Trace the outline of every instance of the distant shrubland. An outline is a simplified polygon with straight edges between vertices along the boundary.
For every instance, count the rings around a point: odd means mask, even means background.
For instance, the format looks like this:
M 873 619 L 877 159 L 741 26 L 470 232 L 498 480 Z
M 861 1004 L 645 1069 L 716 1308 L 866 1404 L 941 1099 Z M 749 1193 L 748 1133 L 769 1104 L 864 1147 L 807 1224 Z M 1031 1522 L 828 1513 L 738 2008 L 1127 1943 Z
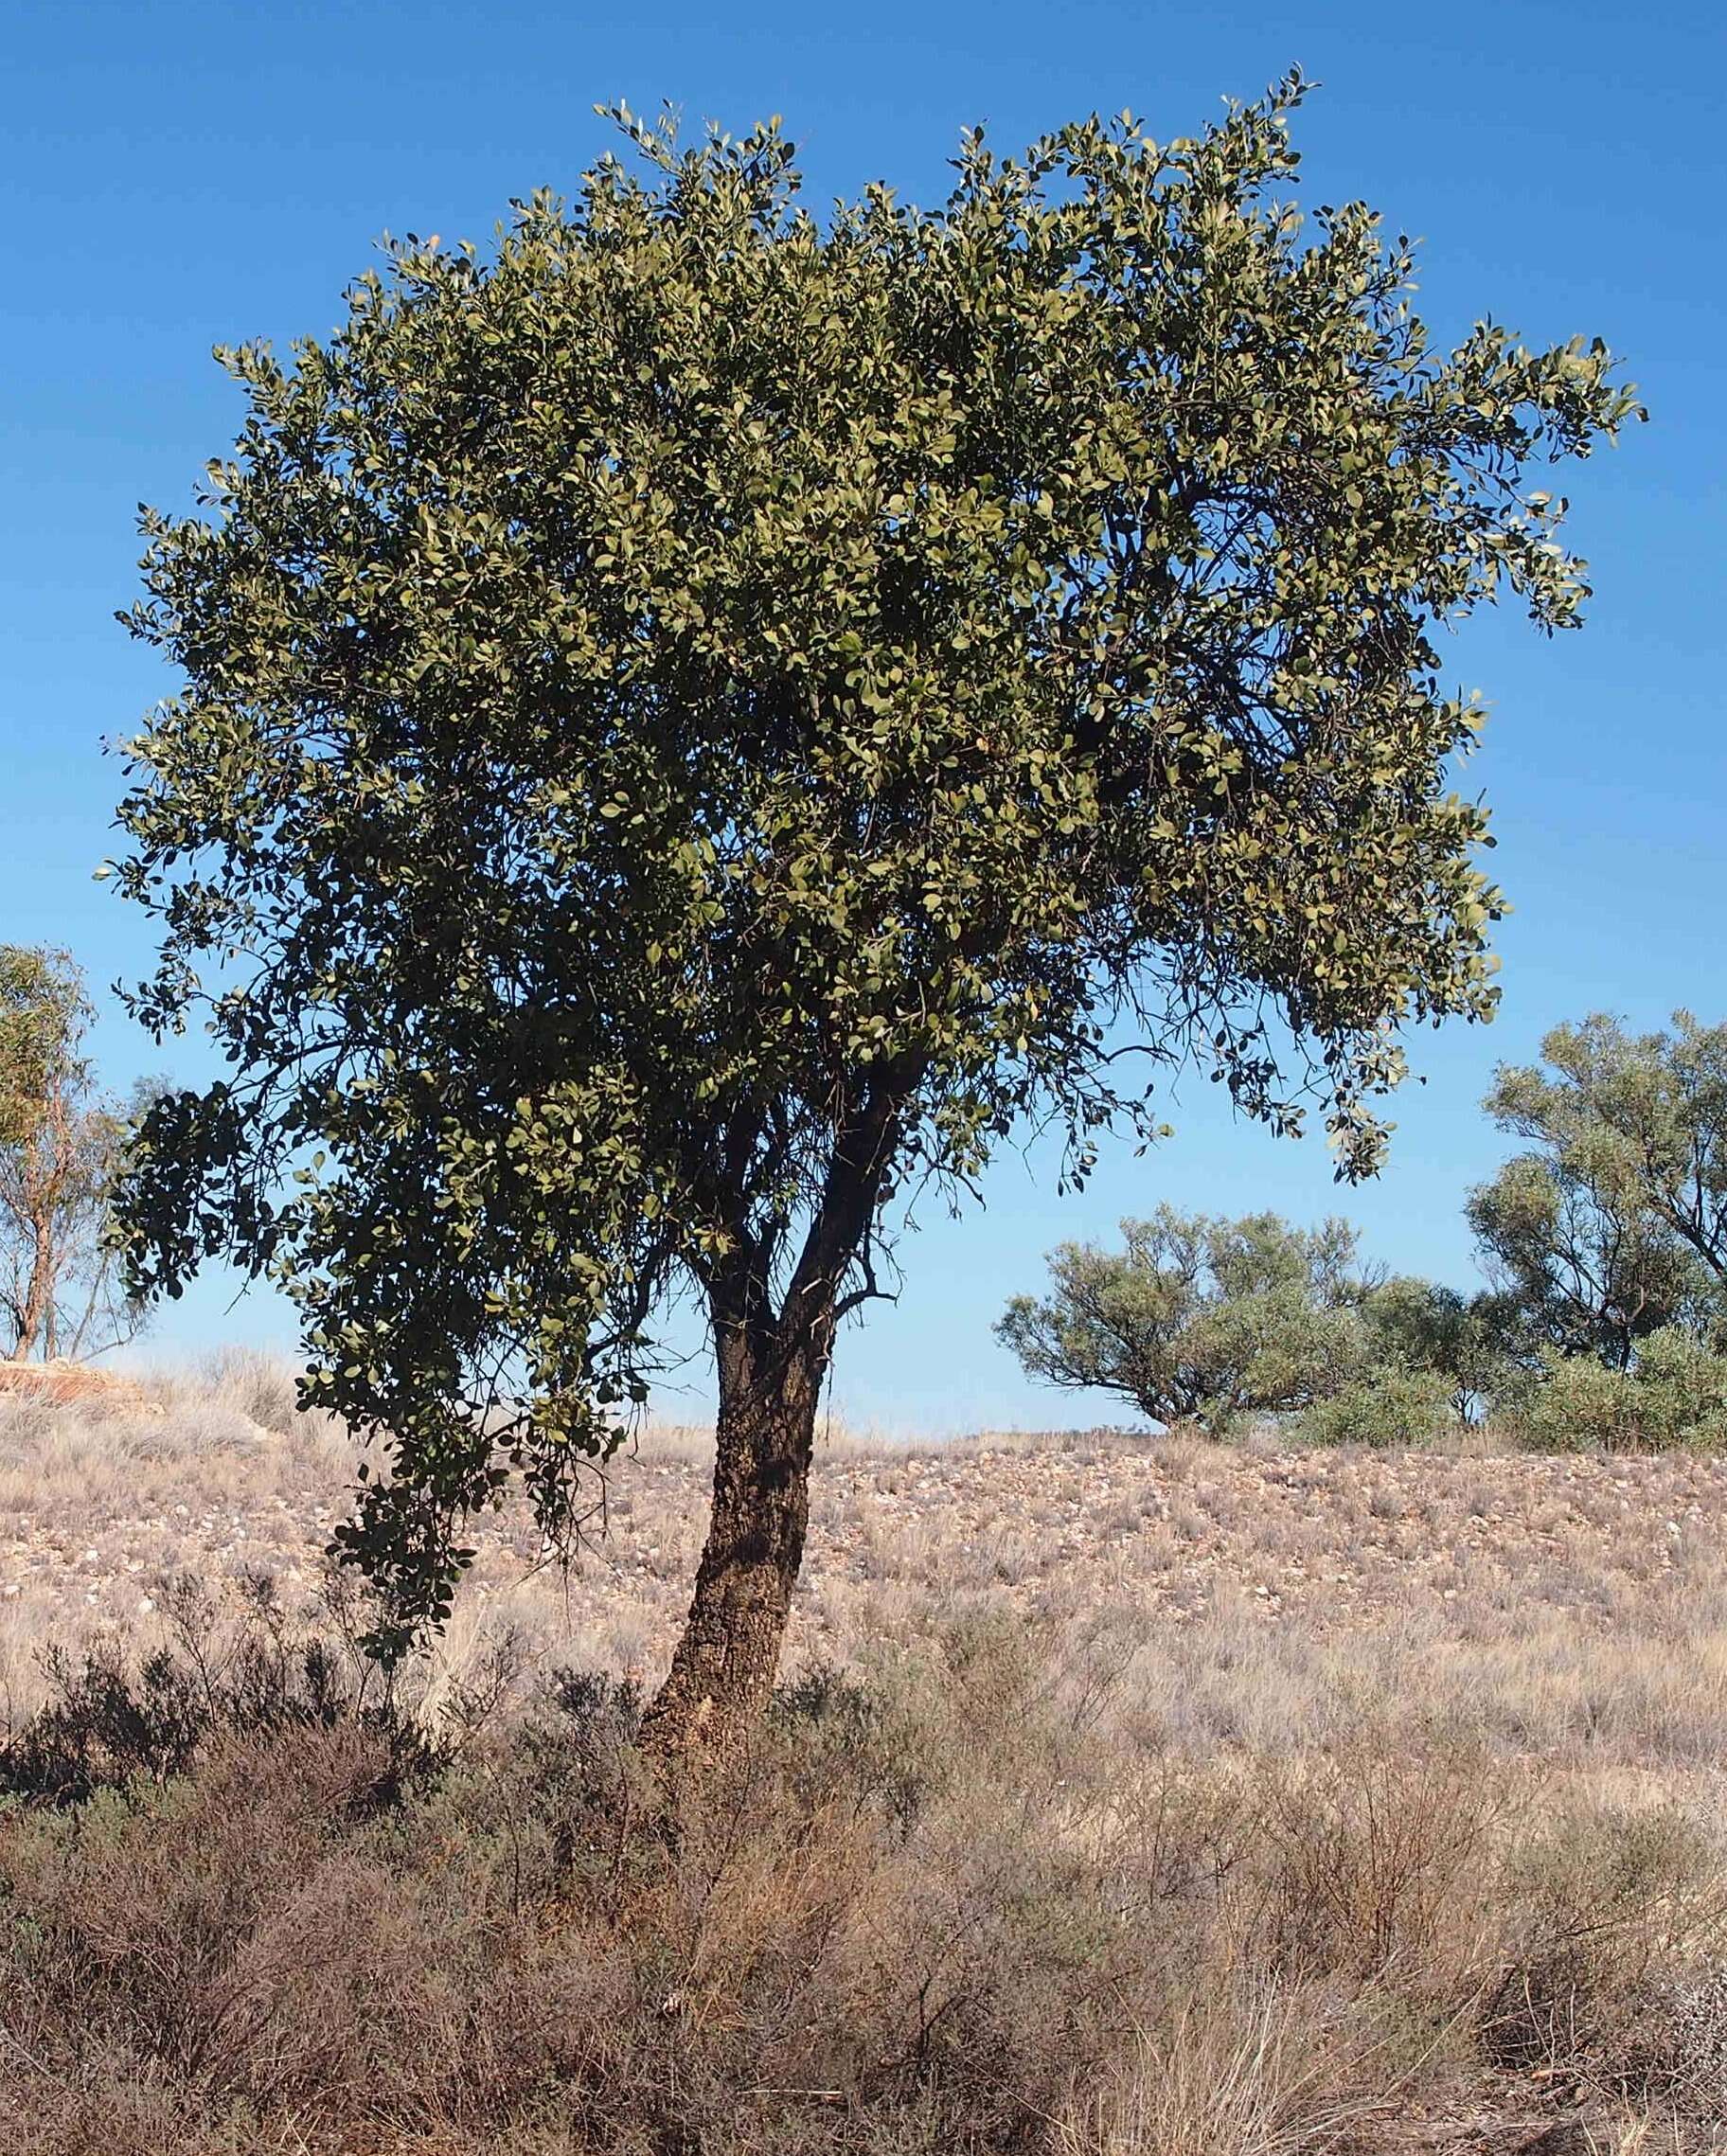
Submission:
M 1233 1221 L 1159 1210 L 1148 1220 L 1124 1221 L 1121 1250 L 1067 1242 L 1051 1256 L 1048 1294 L 1015 1297 L 996 1329 L 1030 1375 L 1061 1387 L 1115 1393 L 1150 1419 L 1222 1434 L 1253 1420 L 1291 1422 L 1308 1442 L 1422 1443 L 1491 1416 L 1503 1434 L 1542 1450 L 1727 1446 L 1727 1025 L 1705 1028 L 1681 1011 L 1671 1031 L 1634 1037 L 1605 1015 L 1548 1033 L 1541 1067 L 1501 1068 L 1486 1105 L 1497 1123 L 1527 1145 L 1466 1201 L 1487 1285 L 1474 1293 L 1361 1266 L 1355 1231 L 1342 1219 L 1306 1232 L 1269 1213 Z

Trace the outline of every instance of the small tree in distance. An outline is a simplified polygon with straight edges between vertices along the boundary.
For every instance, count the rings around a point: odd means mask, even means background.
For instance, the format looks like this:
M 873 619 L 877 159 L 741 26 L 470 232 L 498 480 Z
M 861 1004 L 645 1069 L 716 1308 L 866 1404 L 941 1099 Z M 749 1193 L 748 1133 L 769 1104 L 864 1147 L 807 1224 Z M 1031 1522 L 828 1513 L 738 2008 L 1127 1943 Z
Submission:
M 1219 1435 L 1246 1416 L 1292 1413 L 1334 1393 L 1365 1365 L 1369 1341 L 1361 1311 L 1371 1285 L 1355 1272 L 1356 1233 L 1341 1219 L 1305 1232 L 1268 1213 L 1237 1221 L 1182 1216 L 1165 1204 L 1148 1221 L 1123 1221 L 1121 1252 L 1066 1242 L 1050 1258 L 1051 1292 L 1043 1300 L 1015 1297 L 995 1330 L 1030 1375 L 1061 1388 L 1113 1391 L 1160 1424 L 1189 1423 Z
M 1629 1368 L 1643 1339 L 1669 1325 L 1695 1322 L 1719 1291 L 1694 1253 L 1665 1221 L 1648 1210 L 1634 1186 L 1603 1170 L 1599 1157 L 1564 1147 L 1518 1154 L 1469 1195 L 1466 1210 L 1484 1266 L 1530 1356 L 1548 1346 L 1562 1356 L 1593 1356 L 1616 1368 Z
M 1441 1380 L 1451 1415 L 1461 1423 L 1478 1419 L 1519 1381 L 1529 1349 L 1526 1319 L 1515 1297 L 1489 1290 L 1469 1294 L 1419 1276 L 1391 1275 L 1378 1284 L 1363 1304 L 1371 1363 L 1379 1369 L 1398 1369 Z
M 948 202 L 925 212 L 876 186 L 820 223 L 796 206 L 793 154 L 774 125 L 691 149 L 619 113 L 643 169 L 603 159 L 569 208 L 547 194 L 520 205 L 492 259 L 410 241 L 353 288 L 345 327 L 282 364 L 258 346 L 225 355 L 250 408 L 234 457 L 212 466 L 201 517 L 148 516 L 147 597 L 131 621 L 185 676 L 132 745 L 120 889 L 162 921 L 162 962 L 134 1007 L 158 1036 L 202 1012 L 231 1069 L 150 1114 L 125 1196 L 135 1283 L 170 1295 L 207 1254 L 277 1277 L 305 1310 L 309 1395 L 388 1446 L 345 1546 L 390 1594 L 396 1641 L 447 1611 L 468 1514 L 520 1471 L 549 1531 L 569 1527 L 581 1463 L 616 1443 L 618 1405 L 645 1398 L 667 1299 L 693 1291 L 710 1324 L 720 1401 L 712 1514 L 687 1624 L 646 1727 L 649 1748 L 682 1756 L 731 1739 L 768 1698 L 804 1542 L 812 1427 L 838 1326 L 877 1293 L 884 1233 L 918 1190 L 963 1191 L 1023 1118 L 1059 1123 L 1078 1180 L 1106 1128 L 1150 1132 L 1153 1080 L 1183 1057 L 1204 1057 L 1246 1112 L 1288 1131 L 1317 1102 L 1348 1177 L 1378 1167 L 1402 1023 L 1492 1009 L 1483 814 L 1447 778 L 1480 713 L 1444 691 L 1430 631 L 1510 589 L 1546 630 L 1571 624 L 1586 588 L 1530 464 L 1583 454 L 1638 410 L 1598 343 L 1529 353 L 1491 325 L 1436 354 L 1409 306 L 1411 258 L 1361 205 L 1299 219 L 1286 201 L 1298 78 L 1192 140 L 1154 143 L 1134 120 L 1079 122 L 1006 161 L 968 136 Z
M 126 1122 L 117 1105 L 100 1094 L 81 1043 L 92 1015 L 81 974 L 66 953 L 30 947 L 0 945 L 0 1351 L 13 1361 L 92 1356 L 133 1336 L 142 1314 L 119 1285 L 117 1258 L 109 1238 L 110 1211 Z
M 1537 1337 L 1564 1353 L 1591 1352 L 1621 1369 L 1630 1363 L 1641 1341 L 1670 1325 L 1727 1333 L 1727 1025 L 1706 1026 L 1680 1010 L 1670 1031 L 1634 1035 L 1606 1013 L 1553 1028 L 1542 1038 L 1540 1065 L 1500 1067 L 1484 1106 L 1497 1124 L 1530 1146 L 1470 1198 L 1469 1215 L 1487 1262 L 1529 1311 Z

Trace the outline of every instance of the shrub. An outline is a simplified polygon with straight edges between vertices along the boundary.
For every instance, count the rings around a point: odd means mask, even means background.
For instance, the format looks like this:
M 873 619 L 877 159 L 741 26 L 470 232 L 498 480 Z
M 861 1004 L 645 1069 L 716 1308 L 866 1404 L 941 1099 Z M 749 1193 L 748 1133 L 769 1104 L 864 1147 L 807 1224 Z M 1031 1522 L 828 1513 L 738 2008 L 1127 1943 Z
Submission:
M 207 1734 L 185 1772 L 98 1786 L 76 1802 L 0 1805 L 0 2145 L 12 2156 L 258 2156 L 293 2147 L 321 2156 L 1244 2156 L 1360 2148 L 1359 2129 L 1455 2097 L 1486 2119 L 1498 2066 L 1556 2066 L 1689 2102 L 1677 2059 L 1644 2033 L 1678 2000 L 1694 2024 L 1713 2011 L 1702 1952 L 1720 1915 L 1721 1849 L 1675 1810 L 1597 1813 L 1557 1788 L 1529 1804 L 1521 1772 L 1433 1729 L 1362 1716 L 1349 1740 L 1304 1756 L 1162 1757 L 1130 1735 L 1132 1693 L 1113 1638 L 1057 1649 L 1042 1630 L 995 1618 L 939 1627 L 856 1671 L 819 1670 L 785 1689 L 733 1774 L 690 1792 L 675 1825 L 638 1799 L 635 1693 L 599 1675 L 560 1676 L 519 1719 L 480 1723 L 403 1775 L 387 1730 L 356 1719 L 257 1721 Z
M 1370 1370 L 1309 1407 L 1295 1427 L 1303 1441 L 1315 1445 L 1357 1445 L 1386 1449 L 1429 1445 L 1458 1426 L 1450 1382 L 1439 1374 L 1385 1364 Z
M 140 1781 L 165 1786 L 225 1741 L 350 1728 L 373 1740 L 383 1766 L 379 1800 L 414 1773 L 428 1771 L 436 1755 L 425 1737 L 403 1714 L 388 1683 L 348 1637 L 330 1637 L 288 1624 L 266 1581 L 252 1582 L 239 1635 L 222 1648 L 212 1648 L 213 1612 L 196 1582 L 182 1578 L 164 1587 L 164 1606 L 176 1639 L 131 1670 L 113 1646 L 93 1651 L 78 1664 L 55 1649 L 45 1658 L 51 1694 L 47 1703 L 0 1743 L 0 1794 L 65 1805 Z
M 1644 1340 L 1631 1368 L 1611 1368 L 1590 1356 L 1545 1356 L 1540 1373 L 1505 1417 L 1516 1437 L 1534 1451 L 1561 1452 L 1592 1447 L 1605 1451 L 1714 1450 L 1727 1447 L 1727 1360 L 1687 1330 L 1670 1326 Z
M 1715 1351 L 1688 1328 L 1667 1327 L 1648 1337 L 1640 1349 L 1634 1373 L 1645 1441 L 1656 1446 L 1717 1450 L 1727 1445 L 1727 1356 Z
M 1368 1291 L 1357 1270 L 1355 1232 L 1340 1219 L 1305 1231 L 1269 1213 L 1234 1220 L 1183 1215 L 1165 1204 L 1148 1221 L 1124 1221 L 1122 1252 L 1066 1242 L 1049 1259 L 1051 1292 L 1043 1301 L 1015 1296 L 994 1329 L 1031 1376 L 1062 1388 L 1112 1390 L 1166 1426 L 1190 1421 L 1218 1435 L 1247 1416 L 1287 1413 L 1331 1393 L 1360 1371 L 1369 1347 L 1359 1308 Z

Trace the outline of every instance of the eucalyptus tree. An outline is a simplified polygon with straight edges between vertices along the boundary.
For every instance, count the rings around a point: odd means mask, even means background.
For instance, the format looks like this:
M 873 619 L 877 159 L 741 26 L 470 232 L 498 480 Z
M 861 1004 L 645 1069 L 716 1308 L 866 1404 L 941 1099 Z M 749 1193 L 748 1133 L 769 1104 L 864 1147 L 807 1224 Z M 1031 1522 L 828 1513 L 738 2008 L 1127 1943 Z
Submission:
M 1557 1263 L 1552 1232 L 1542 1243 L 1542 1219 L 1564 1224 L 1567 1196 L 1585 1204 L 1601 1238 L 1626 1253 L 1659 1253 L 1664 1292 L 1638 1302 L 1645 1332 L 1703 1302 L 1717 1324 L 1727 1325 L 1727 1025 L 1705 1025 L 1684 1009 L 1674 1014 L 1671 1030 L 1634 1034 L 1610 1014 L 1553 1027 L 1542 1039 L 1538 1065 L 1500 1066 L 1485 1106 L 1498 1126 L 1531 1147 L 1507 1168 L 1530 1190 L 1552 1195 L 1531 1227 L 1527 1205 L 1511 1217 L 1511 1241 L 1486 1217 L 1477 1221 L 1490 1249 L 1523 1273 L 1546 1252 L 1549 1268 Z
M 140 1312 L 120 1289 L 110 1230 L 110 1207 L 127 1122 L 117 1104 L 101 1093 L 83 1043 L 93 1014 L 82 973 L 67 953 L 41 947 L 0 944 L 0 1356 L 12 1361 L 90 1355 L 127 1340 L 136 1330 Z
M 66 954 L 25 944 L 0 943 L 0 1146 L 12 1147 L 23 1143 L 42 1120 L 56 1068 L 64 1060 L 86 1016 L 86 1002 L 76 971 Z
M 1545 1347 L 1566 1356 L 1587 1354 L 1621 1369 L 1630 1364 L 1644 1337 L 1673 1324 L 1695 1325 L 1707 1300 L 1708 1279 L 1693 1254 L 1672 1231 L 1584 1161 L 1529 1151 L 1506 1161 L 1491 1180 L 1471 1189 L 1465 1207 L 1482 1263 L 1499 1292 L 1491 1299 L 1505 1320 L 1504 1338 L 1532 1365 Z
M 805 1537 L 813 1418 L 839 1325 L 877 1292 L 882 1238 L 918 1192 L 962 1193 L 1016 1124 L 1055 1120 L 1082 1178 L 1106 1129 L 1152 1130 L 1152 1082 L 1173 1059 L 1204 1057 L 1247 1113 L 1291 1131 L 1316 1102 L 1349 1177 L 1379 1165 L 1400 1024 L 1492 1008 L 1483 813 L 1448 776 L 1480 713 L 1442 686 L 1433 631 L 1509 589 L 1545 630 L 1571 624 L 1587 589 L 1531 467 L 1585 454 L 1638 409 L 1599 343 L 1531 351 L 1485 322 L 1452 352 L 1432 350 L 1410 303 L 1411 257 L 1366 207 L 1291 208 L 1293 79 L 1196 138 L 1155 143 L 1131 117 L 1068 125 L 1013 159 L 967 135 L 949 197 L 926 211 L 879 185 L 813 217 L 778 123 L 691 147 L 635 118 L 570 200 L 523 201 L 488 253 L 408 239 L 351 288 L 340 330 L 280 359 L 255 344 L 223 354 L 248 412 L 192 515 L 147 514 L 146 596 L 129 618 L 184 679 L 131 743 L 119 888 L 161 922 L 161 959 L 134 1007 L 158 1036 L 205 1015 L 228 1072 L 154 1108 L 125 1205 L 137 1287 L 171 1294 L 213 1253 L 279 1279 L 305 1312 L 309 1399 L 374 1432 L 384 1450 L 345 1543 L 387 1593 L 397 1640 L 447 1610 L 468 1517 L 517 1471 L 556 1534 L 648 1381 L 668 1296 L 693 1292 L 710 1323 L 720 1399 L 712 1519 L 688 1619 L 648 1733 L 668 1755 L 735 1735 L 768 1694 Z

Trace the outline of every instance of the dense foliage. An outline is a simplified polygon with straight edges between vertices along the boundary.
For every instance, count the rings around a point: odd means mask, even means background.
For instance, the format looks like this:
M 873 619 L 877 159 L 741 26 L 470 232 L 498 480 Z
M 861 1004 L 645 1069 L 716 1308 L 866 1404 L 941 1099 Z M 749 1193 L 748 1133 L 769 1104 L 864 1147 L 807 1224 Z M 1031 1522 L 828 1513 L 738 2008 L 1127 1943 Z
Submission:
M 621 114 L 642 169 L 602 159 L 569 205 L 545 193 L 519 205 L 492 258 L 410 240 L 357 285 L 332 339 L 224 355 L 249 408 L 234 455 L 212 465 L 200 516 L 148 516 L 147 597 L 131 622 L 185 677 L 132 744 L 120 889 L 161 923 L 162 957 L 135 1009 L 159 1035 L 204 1015 L 231 1071 L 151 1114 L 127 1197 L 135 1283 L 171 1294 L 209 1254 L 275 1276 L 305 1310 L 311 1399 L 389 1434 L 392 1477 L 370 1484 L 352 1546 L 413 1624 L 446 1608 L 463 1515 L 520 1468 L 555 1534 L 571 1523 L 574 1464 L 606 1446 L 653 1365 L 655 1316 L 683 1284 L 706 1305 L 720 1366 L 725 1534 L 698 1593 L 757 1563 L 770 1502 L 780 1603 L 800 1549 L 810 1420 L 839 1317 L 873 1291 L 880 1227 L 925 1182 L 963 1188 L 1021 1117 L 1055 1119 L 1082 1177 L 1103 1127 L 1151 1128 L 1150 1080 L 1175 1058 L 1203 1057 L 1248 1112 L 1289 1130 L 1317 1102 L 1347 1176 L 1379 1165 L 1401 1024 L 1492 1008 L 1483 812 L 1449 778 L 1480 714 L 1443 687 L 1433 633 L 1509 589 L 1546 631 L 1572 624 L 1587 587 L 1531 466 L 1587 454 L 1638 410 L 1598 342 L 1529 352 L 1491 324 L 1436 352 L 1410 306 L 1412 256 L 1364 205 L 1293 210 L 1295 79 L 1196 139 L 1154 142 L 1133 118 L 1077 123 L 1006 160 L 969 135 L 949 200 L 923 211 L 877 185 L 821 223 L 796 206 L 793 152 L 774 125 L 691 149 Z
M 1670 1325 L 1641 1339 L 1634 1361 L 1627 1367 L 1587 1354 L 1565 1356 L 1548 1348 L 1528 1382 L 1509 1390 L 1504 1417 L 1510 1434 L 1535 1450 L 1551 1452 L 1689 1449 L 1727 1451 L 1727 1359 L 1693 1331 Z
M 1528 1327 L 1514 1297 L 1489 1291 L 1467 1294 L 1448 1286 L 1414 1276 L 1397 1275 L 1380 1280 L 1362 1307 L 1368 1333 L 1367 1363 L 1376 1371 L 1402 1371 L 1441 1381 L 1449 1406 L 1457 1419 L 1472 1419 L 1512 1383 L 1527 1352 Z

